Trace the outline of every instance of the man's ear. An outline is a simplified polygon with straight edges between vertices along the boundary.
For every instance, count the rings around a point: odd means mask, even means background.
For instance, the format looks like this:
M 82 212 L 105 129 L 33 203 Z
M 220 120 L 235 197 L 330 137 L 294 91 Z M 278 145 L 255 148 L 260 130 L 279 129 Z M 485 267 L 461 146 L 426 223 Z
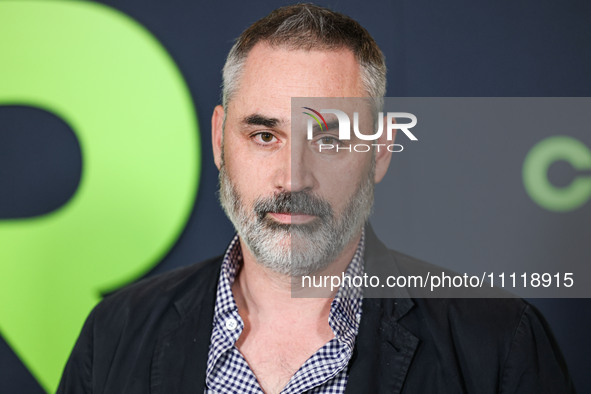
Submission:
M 379 139 L 376 142 L 376 144 L 381 144 L 378 152 L 378 148 L 376 148 L 376 155 L 375 159 L 376 161 L 374 182 L 379 183 L 387 173 L 389 166 L 391 160 L 392 154 L 386 147 L 394 143 L 395 138 L 397 130 L 393 130 L 392 137 L 391 141 L 387 139 L 386 124 L 387 126 L 387 117 L 383 117 L 381 121 L 383 122 L 383 132 Z
M 225 115 L 224 109 L 221 105 L 217 105 L 214 109 L 212 116 L 211 124 L 212 128 L 212 145 L 213 149 L 214 161 L 218 169 L 220 169 L 221 163 L 222 148 L 223 128 L 224 115 Z

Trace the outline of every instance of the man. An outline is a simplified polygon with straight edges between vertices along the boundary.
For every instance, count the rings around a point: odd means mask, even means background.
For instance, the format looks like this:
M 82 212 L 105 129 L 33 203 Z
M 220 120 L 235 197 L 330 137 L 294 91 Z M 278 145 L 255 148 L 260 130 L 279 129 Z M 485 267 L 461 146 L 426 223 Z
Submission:
M 220 171 L 220 201 L 238 233 L 222 257 L 142 281 L 103 300 L 90 315 L 65 370 L 58 392 L 155 393 L 460 393 L 565 393 L 573 391 L 562 357 L 538 314 L 522 300 L 454 299 L 412 299 L 405 290 L 395 298 L 372 298 L 360 288 L 344 286 L 327 297 L 293 297 L 304 291 L 292 279 L 307 275 L 407 274 L 429 270 L 431 266 L 386 249 L 366 225 L 373 199 L 373 187 L 386 173 L 392 153 L 384 149 L 361 154 L 322 154 L 316 149 L 321 143 L 336 142 L 327 125 L 308 140 L 297 132 L 304 122 L 292 113 L 291 97 L 370 97 L 378 107 L 385 90 L 385 66 L 383 56 L 371 36 L 353 19 L 313 5 L 297 5 L 280 8 L 247 29 L 232 48 L 224 68 L 223 105 L 215 108 L 212 119 L 212 139 L 215 161 Z

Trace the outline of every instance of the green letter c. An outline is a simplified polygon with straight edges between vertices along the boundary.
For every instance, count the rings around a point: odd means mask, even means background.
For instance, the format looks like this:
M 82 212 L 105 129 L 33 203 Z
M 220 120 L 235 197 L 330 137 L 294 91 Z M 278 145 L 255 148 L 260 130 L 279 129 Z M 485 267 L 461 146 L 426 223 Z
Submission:
M 591 169 L 591 151 L 581 142 L 571 137 L 565 136 L 554 136 L 542 140 L 531 149 L 527 155 L 523 165 L 523 179 L 525 188 L 529 196 L 540 206 L 551 211 L 560 212 L 571 211 L 578 208 L 587 202 L 591 197 L 591 178 L 579 176 L 568 186 L 563 188 L 558 188 L 551 184 L 547 176 L 548 169 L 556 161 L 565 161 L 571 164 L 575 170 L 583 171 Z

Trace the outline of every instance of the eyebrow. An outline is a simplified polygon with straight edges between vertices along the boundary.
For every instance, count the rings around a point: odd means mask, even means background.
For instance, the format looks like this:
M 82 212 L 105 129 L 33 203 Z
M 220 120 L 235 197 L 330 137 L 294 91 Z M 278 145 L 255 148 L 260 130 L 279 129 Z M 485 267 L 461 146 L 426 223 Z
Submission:
M 253 114 L 246 117 L 241 121 L 245 125 L 263 126 L 265 127 L 272 128 L 276 127 L 280 123 L 280 119 L 267 117 L 259 114 Z
M 313 133 L 315 134 L 319 134 L 326 131 L 333 130 L 338 130 L 339 128 L 339 124 L 338 120 L 334 120 L 336 121 L 328 121 L 326 125 L 328 130 L 324 130 L 324 124 L 322 129 L 316 124 L 313 125 Z

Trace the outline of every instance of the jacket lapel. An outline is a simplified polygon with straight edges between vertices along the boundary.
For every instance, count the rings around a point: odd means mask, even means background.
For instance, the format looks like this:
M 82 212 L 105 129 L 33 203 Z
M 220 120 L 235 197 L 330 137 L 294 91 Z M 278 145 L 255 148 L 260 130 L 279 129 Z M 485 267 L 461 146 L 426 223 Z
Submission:
M 417 338 L 400 324 L 392 316 L 388 317 L 389 309 L 398 307 L 405 308 L 411 301 L 407 299 L 399 303 L 394 300 L 374 299 L 363 299 L 363 313 L 359 332 L 350 366 L 346 394 L 363 393 L 400 393 L 407 375 L 408 370 L 419 342 Z
M 384 295 L 364 288 L 364 293 L 362 317 L 353 355 L 350 365 L 346 394 L 363 393 L 400 393 L 416 350 L 419 344 L 419 339 L 403 326 L 399 321 L 413 308 L 414 303 L 408 294 L 404 289 L 398 289 L 396 298 L 374 298 Z M 377 238 L 369 225 L 366 229 L 366 251 L 364 257 L 365 269 L 368 276 L 378 275 L 382 281 L 389 275 L 395 275 L 399 273 L 395 262 L 387 249 Z
M 204 391 L 209 346 L 212 329 L 212 323 L 215 301 L 215 290 L 217 286 L 220 264 L 214 264 L 207 267 L 186 292 L 174 302 L 174 311 L 171 307 L 171 312 L 176 314 L 175 322 L 169 330 L 161 336 L 156 346 L 152 361 L 151 374 L 151 392 L 155 394 L 164 394 L 173 393 L 177 394 L 200 393 Z

